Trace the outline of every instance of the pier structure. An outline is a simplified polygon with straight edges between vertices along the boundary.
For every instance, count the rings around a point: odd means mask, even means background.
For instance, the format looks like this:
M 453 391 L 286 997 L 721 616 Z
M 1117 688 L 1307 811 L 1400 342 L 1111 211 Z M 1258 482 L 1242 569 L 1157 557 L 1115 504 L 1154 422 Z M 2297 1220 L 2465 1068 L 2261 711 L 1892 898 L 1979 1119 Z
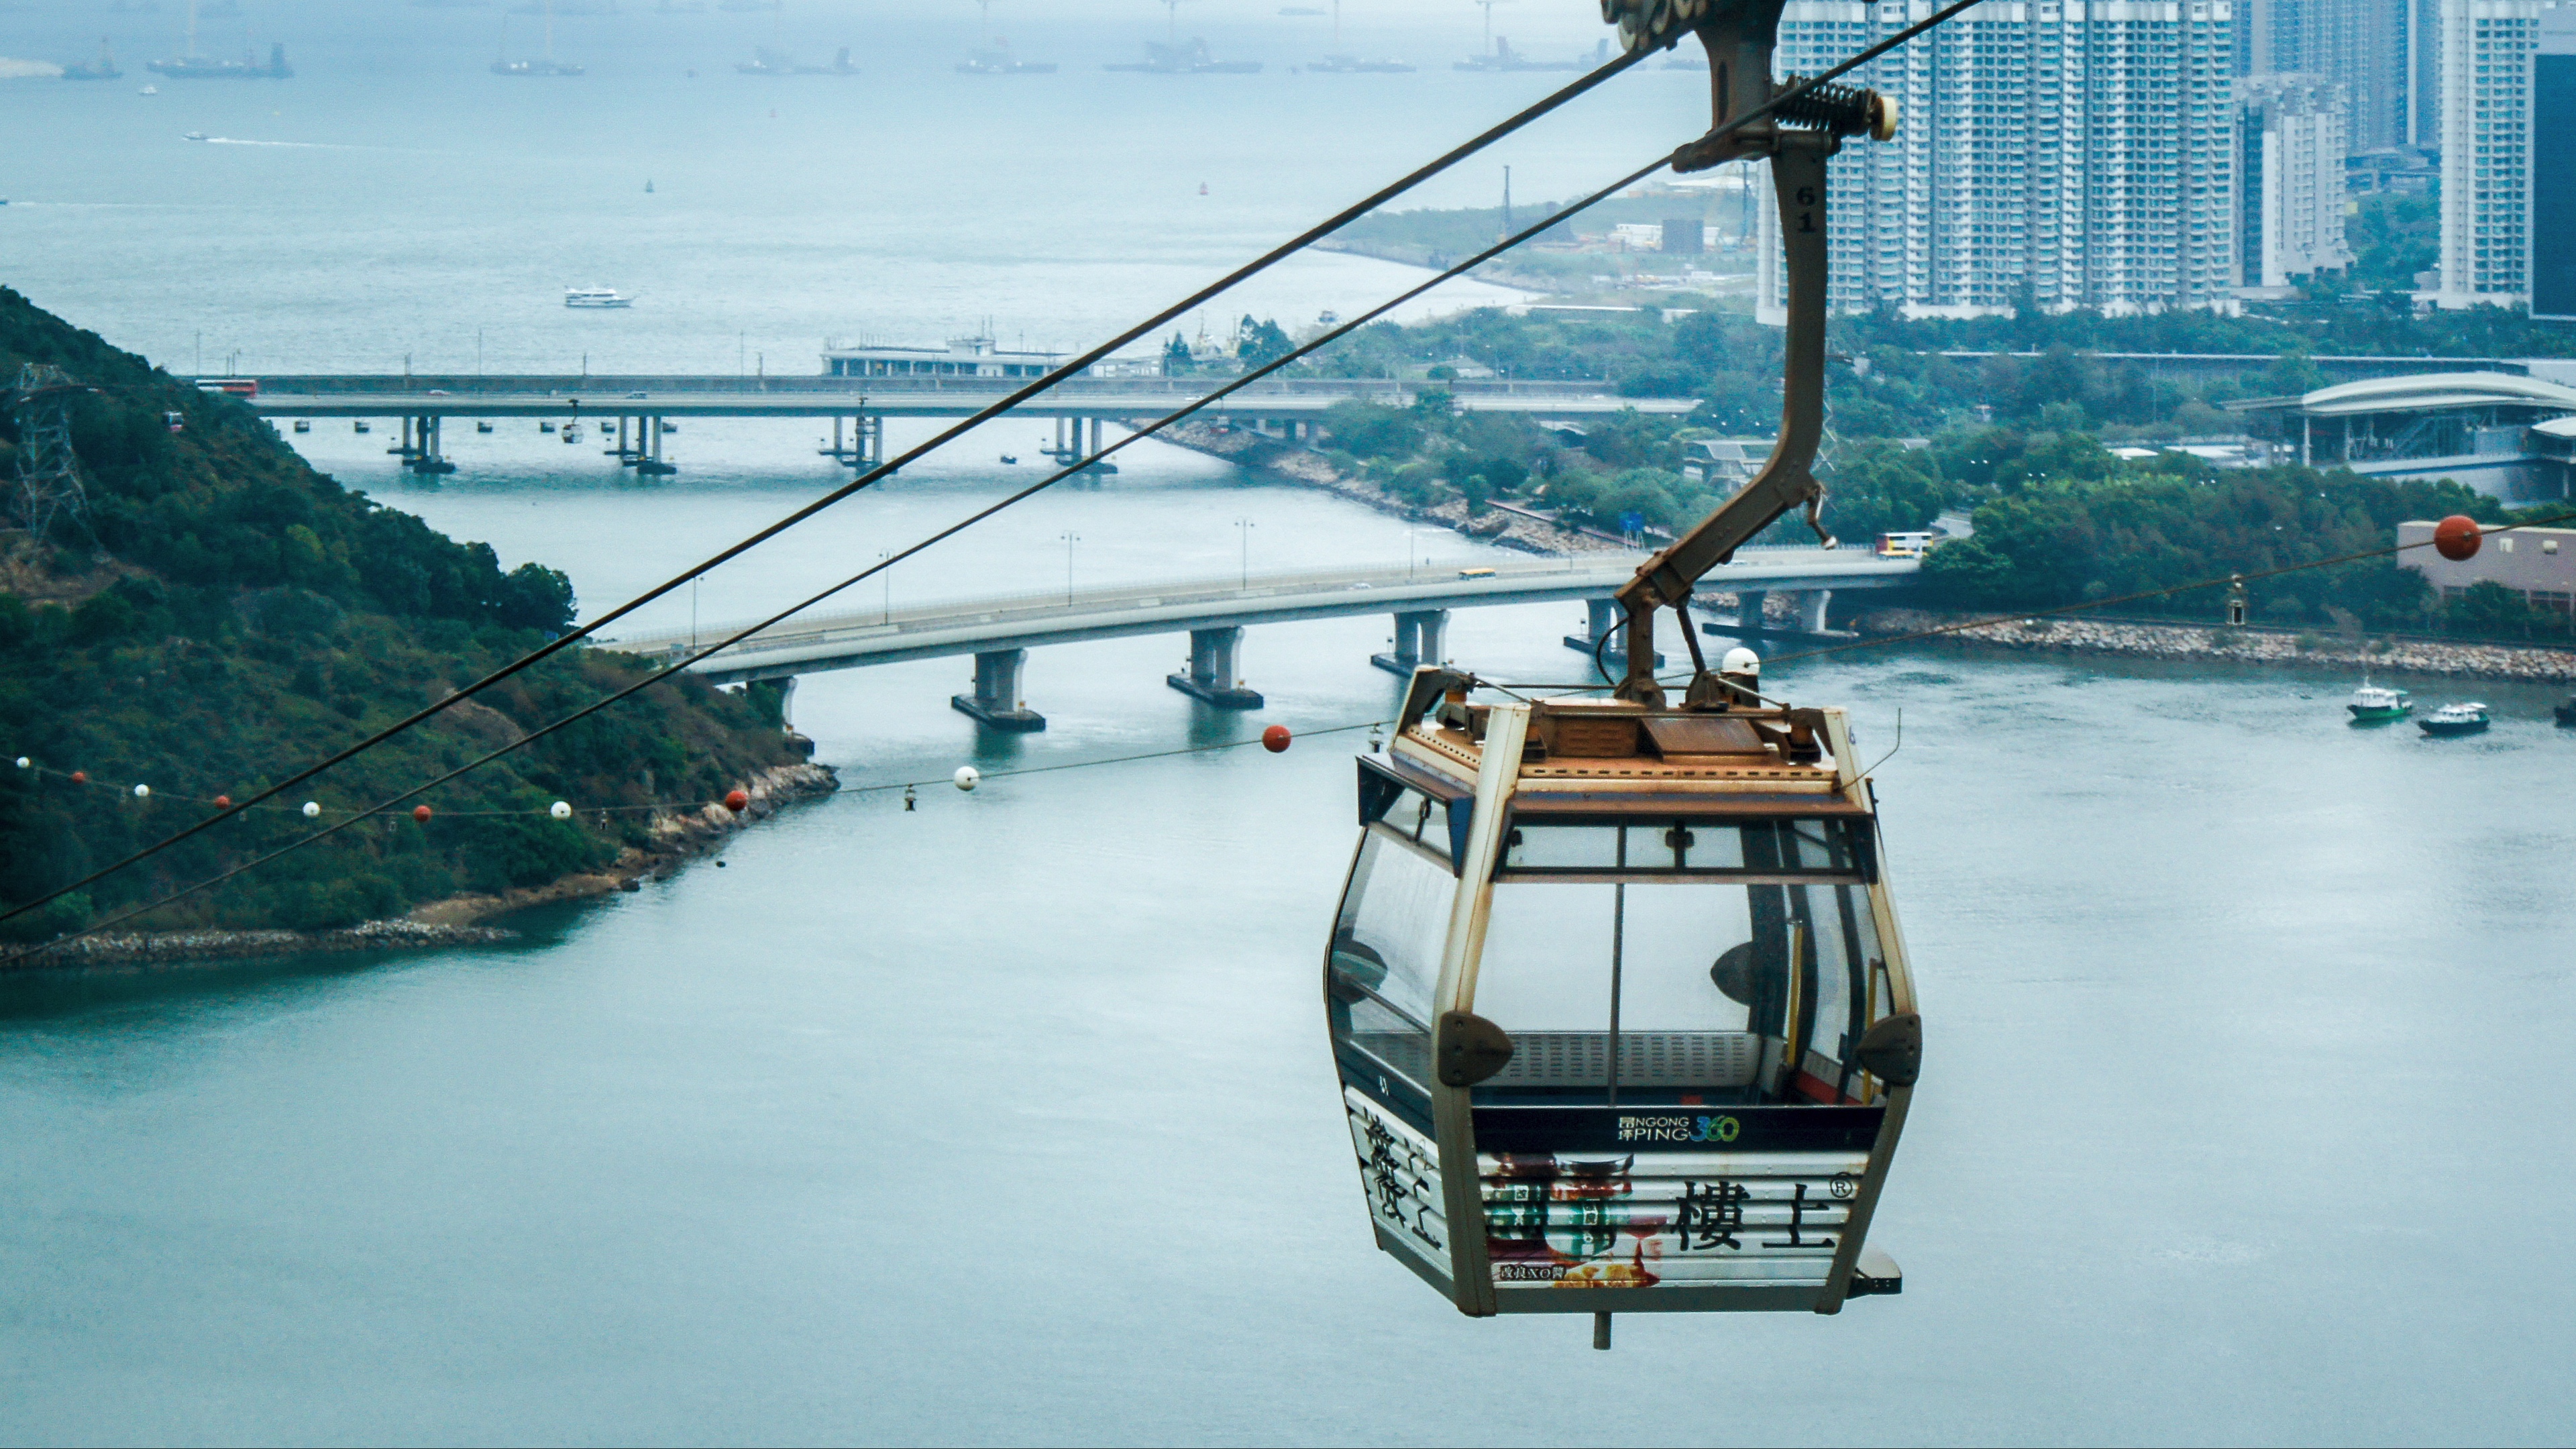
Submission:
M 938 657 L 973 656 L 972 684 L 951 705 L 993 731 L 1020 732 L 1045 729 L 1045 717 L 1028 706 L 1026 673 L 1029 651 L 1046 646 L 1154 634 L 1189 634 L 1190 667 L 1166 677 L 1167 686 L 1218 709 L 1257 710 L 1267 703 L 1246 677 L 1245 631 L 1253 626 L 1382 613 L 1393 620 L 1393 647 L 1370 661 L 1403 676 L 1419 664 L 1444 662 L 1449 617 L 1457 609 L 1552 602 L 1582 602 L 1588 630 L 1621 628 L 1609 596 L 1632 576 L 1643 554 L 1605 554 L 1526 560 L 1498 558 L 1469 569 L 1392 566 L 1176 581 L 1071 592 L 1060 590 L 793 619 L 688 667 L 719 686 L 783 680 L 811 673 Z M 1713 592 L 1797 592 L 1821 599 L 1827 590 L 1898 588 L 1916 578 L 1919 560 L 1881 558 L 1861 550 L 1747 548 L 1707 578 Z M 594 640 L 595 645 L 664 663 L 686 657 L 704 640 L 731 632 L 703 626 L 692 632 Z
M 682 418 L 831 419 L 831 442 L 817 451 L 861 471 L 883 464 L 888 419 L 954 420 L 978 412 L 1028 380 L 977 376 L 816 376 L 756 379 L 686 375 L 608 377 L 572 376 L 293 375 L 259 378 L 257 393 L 237 400 L 269 419 L 401 418 L 406 465 L 428 473 L 454 471 L 438 437 L 443 419 L 571 419 L 615 431 L 616 447 L 602 449 L 642 474 L 676 473 L 661 451 L 668 420 Z M 1010 410 L 1012 418 L 1052 418 L 1055 438 L 1042 453 L 1065 467 L 1097 452 L 1110 440 L 1108 424 L 1136 427 L 1219 385 L 1213 378 L 1081 378 L 1071 379 Z M 1388 379 L 1269 379 L 1203 408 L 1197 420 L 1288 441 L 1312 442 L 1322 415 L 1337 403 L 1358 399 L 1411 407 L 1424 386 Z M 1675 417 L 1688 415 L 1696 400 L 1622 397 L 1600 382 L 1496 381 L 1458 381 L 1442 387 L 1457 410 L 1518 413 L 1552 420 L 1611 415 L 1626 410 Z M 1105 476 L 1118 470 L 1104 463 L 1089 471 Z

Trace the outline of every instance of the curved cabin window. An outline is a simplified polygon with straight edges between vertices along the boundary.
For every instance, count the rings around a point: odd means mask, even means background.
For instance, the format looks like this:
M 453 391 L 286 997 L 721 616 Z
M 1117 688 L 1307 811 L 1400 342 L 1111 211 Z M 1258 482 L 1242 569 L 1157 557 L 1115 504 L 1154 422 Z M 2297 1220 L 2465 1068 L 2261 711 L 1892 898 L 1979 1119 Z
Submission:
M 1475 1094 L 1478 1103 L 1626 1106 L 1746 1105 L 1860 1101 L 1864 1084 L 1848 1063 L 1865 1021 L 1878 953 L 1866 890 L 1872 865 L 1866 821 L 1663 821 L 1514 825 L 1499 869 L 1471 1007 L 1513 1037 L 1513 1060 Z
M 1442 859 L 1379 822 L 1368 828 L 1333 937 L 1328 991 L 1335 1052 L 1358 1081 L 1377 1081 L 1383 1094 L 1394 1095 L 1396 1081 L 1407 1083 L 1427 1112 L 1433 998 L 1458 883 Z

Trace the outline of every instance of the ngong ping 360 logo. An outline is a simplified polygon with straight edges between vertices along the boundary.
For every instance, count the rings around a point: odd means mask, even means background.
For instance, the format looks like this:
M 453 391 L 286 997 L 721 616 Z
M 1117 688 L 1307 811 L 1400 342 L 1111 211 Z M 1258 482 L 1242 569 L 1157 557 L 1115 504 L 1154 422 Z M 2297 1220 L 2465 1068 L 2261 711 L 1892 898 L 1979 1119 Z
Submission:
M 1617 1140 L 1621 1142 L 1732 1143 L 1739 1137 L 1743 1124 L 1732 1115 L 1682 1115 L 1624 1116 L 1618 1118 Z

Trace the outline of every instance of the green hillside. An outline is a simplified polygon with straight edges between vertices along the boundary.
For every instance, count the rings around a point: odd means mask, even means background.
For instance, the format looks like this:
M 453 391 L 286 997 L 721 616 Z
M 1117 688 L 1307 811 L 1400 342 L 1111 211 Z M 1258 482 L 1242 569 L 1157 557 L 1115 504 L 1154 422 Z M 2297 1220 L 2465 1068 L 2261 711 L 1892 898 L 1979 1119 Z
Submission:
M 89 507 L 31 536 L 18 477 L 25 443 L 15 408 L 0 416 L 0 763 L 0 792 L 0 902 L 24 901 L 212 812 L 214 796 L 242 797 L 475 678 L 569 626 L 575 600 L 564 574 L 532 564 L 504 573 L 487 543 L 459 543 L 316 472 L 236 399 L 207 395 L 0 289 L 0 388 L 16 383 L 23 363 L 51 364 L 95 391 L 77 396 L 69 420 Z M 777 725 L 753 702 L 682 680 L 647 691 L 432 794 L 433 820 L 373 820 L 138 922 L 141 927 L 327 928 L 390 915 L 449 894 L 532 885 L 613 860 L 623 845 L 644 843 L 650 811 L 606 807 L 706 802 L 754 772 L 793 759 Z M 637 676 L 623 657 L 573 650 L 255 812 L 0 930 L 17 939 L 45 938 L 194 880 L 311 829 L 294 807 L 310 798 L 334 821 L 569 711 Z M 542 813 L 558 797 L 584 812 L 560 823 Z

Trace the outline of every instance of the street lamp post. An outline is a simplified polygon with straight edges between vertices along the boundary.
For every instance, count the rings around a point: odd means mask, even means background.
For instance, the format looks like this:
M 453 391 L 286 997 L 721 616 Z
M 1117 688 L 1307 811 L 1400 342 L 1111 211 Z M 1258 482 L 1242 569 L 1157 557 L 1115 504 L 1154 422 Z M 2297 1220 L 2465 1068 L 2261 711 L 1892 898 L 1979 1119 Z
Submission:
M 1255 521 L 1244 517 L 1238 517 L 1234 522 L 1237 528 L 1241 545 L 1239 588 L 1248 590 L 1248 543 L 1249 533 L 1256 525 Z
M 1079 535 L 1068 531 L 1059 537 L 1067 546 L 1067 607 L 1071 608 L 1073 601 L 1074 545 L 1079 542 Z

